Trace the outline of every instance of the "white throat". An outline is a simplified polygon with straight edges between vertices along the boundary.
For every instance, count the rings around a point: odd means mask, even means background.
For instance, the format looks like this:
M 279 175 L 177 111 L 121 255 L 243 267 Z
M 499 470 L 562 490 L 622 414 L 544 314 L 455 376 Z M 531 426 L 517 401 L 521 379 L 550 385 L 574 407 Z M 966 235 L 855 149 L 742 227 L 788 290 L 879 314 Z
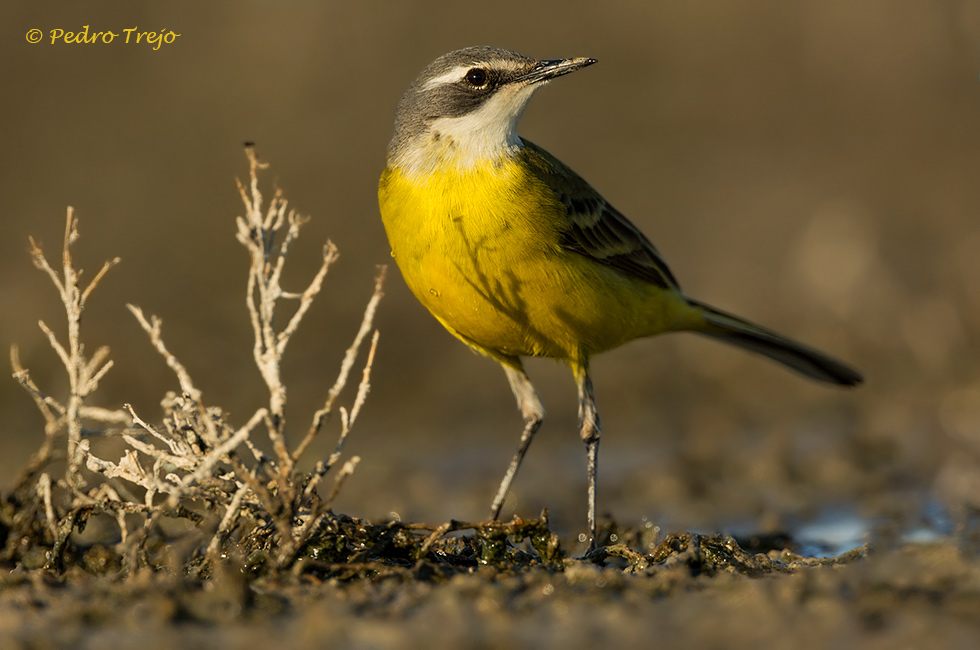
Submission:
M 514 155 L 523 145 L 517 134 L 517 126 L 522 113 L 530 97 L 542 84 L 501 89 L 476 110 L 459 117 L 441 117 L 433 121 L 426 132 L 420 135 L 405 148 L 393 163 L 406 174 L 413 176 L 426 176 L 437 170 L 446 170 L 450 168 L 463 173 L 480 165 L 497 163 Z

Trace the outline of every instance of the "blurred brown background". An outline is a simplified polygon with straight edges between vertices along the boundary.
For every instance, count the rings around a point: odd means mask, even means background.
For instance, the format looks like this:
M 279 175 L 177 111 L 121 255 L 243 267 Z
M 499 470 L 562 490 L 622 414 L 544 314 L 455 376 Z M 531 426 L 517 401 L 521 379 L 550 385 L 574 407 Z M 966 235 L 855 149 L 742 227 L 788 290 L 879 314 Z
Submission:
M 594 56 L 601 64 L 553 84 L 531 102 L 520 131 L 573 166 L 653 239 L 689 293 L 825 349 L 863 369 L 868 384 L 855 391 L 831 390 L 800 379 L 767 362 L 687 335 L 637 342 L 594 360 L 595 383 L 605 433 L 601 458 L 600 508 L 631 524 L 644 515 L 671 527 L 720 529 L 738 520 L 779 521 L 849 502 L 872 514 L 936 492 L 954 501 L 976 471 L 980 422 L 980 5 L 970 0 L 924 3 L 836 0 L 723 2 L 427 2 L 174 1 L 155 3 L 5 3 L 2 14 L 3 153 L 0 166 L 0 348 L 15 342 L 38 384 L 60 397 L 66 382 L 36 322 L 39 317 L 63 333 L 64 316 L 49 280 L 30 265 L 28 234 L 58 262 L 66 205 L 74 205 L 82 221 L 76 257 L 91 278 L 105 258 L 123 257 L 91 301 L 83 325 L 88 350 L 108 343 L 116 364 L 93 403 L 114 408 L 130 401 L 148 421 L 159 417 L 159 398 L 177 383 L 124 306 L 129 301 L 164 319 L 164 336 L 211 403 L 223 405 L 242 423 L 266 396 L 251 360 L 250 330 L 243 302 L 247 256 L 234 238 L 234 217 L 242 212 L 233 179 L 248 174 L 241 143 L 251 139 L 292 206 L 313 218 L 291 256 L 288 279 L 299 289 L 315 270 L 324 239 L 334 239 L 342 255 L 288 353 L 289 415 L 298 432 L 323 399 L 369 297 L 375 266 L 390 260 L 374 194 L 398 98 L 422 68 L 442 52 L 487 43 L 543 58 Z M 377 322 L 382 334 L 370 398 L 347 447 L 364 458 L 336 507 L 357 516 L 442 520 L 482 518 L 519 436 L 521 423 L 501 370 L 454 341 L 413 299 L 393 266 Z M 574 386 L 565 369 L 545 361 L 528 364 L 549 415 L 519 477 L 509 509 L 529 515 L 548 505 L 557 524 L 572 532 L 584 528 L 584 452 L 576 434 Z M 2 487 L 41 440 L 41 420 L 28 396 L 9 378 L 0 382 Z M 181 34 L 173 45 L 49 44 L 50 29 L 79 30 L 172 30 Z M 24 39 L 32 27 L 46 32 L 40 45 Z M 336 433 L 328 431 L 316 452 L 326 454 Z

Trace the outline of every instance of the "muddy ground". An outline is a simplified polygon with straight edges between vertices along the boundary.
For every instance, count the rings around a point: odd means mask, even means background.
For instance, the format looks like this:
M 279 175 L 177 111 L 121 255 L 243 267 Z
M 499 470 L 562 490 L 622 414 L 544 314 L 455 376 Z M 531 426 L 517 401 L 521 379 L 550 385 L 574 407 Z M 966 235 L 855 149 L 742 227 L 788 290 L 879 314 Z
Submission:
M 527 647 L 592 648 L 611 644 L 632 647 L 660 644 L 726 648 L 792 645 L 801 648 L 854 647 L 976 647 L 980 604 L 978 538 L 976 532 L 938 541 L 881 548 L 823 565 L 770 568 L 765 571 L 728 565 L 715 554 L 711 560 L 689 556 L 631 573 L 620 567 L 569 560 L 561 570 L 540 567 L 521 569 L 475 566 L 446 574 L 414 568 L 396 572 L 377 567 L 362 576 L 324 579 L 307 577 L 245 582 L 239 569 L 231 567 L 203 586 L 163 573 L 143 573 L 124 581 L 95 577 L 77 568 L 58 578 L 39 571 L 16 570 L 5 575 L 0 593 L 0 633 L 5 648 L 332 647 L 376 648 L 445 647 Z
M 477 525 L 446 535 L 419 560 L 409 555 L 432 531 L 411 528 L 412 521 L 365 521 L 337 515 L 341 527 L 319 553 L 311 553 L 289 572 L 261 575 L 253 558 L 230 557 L 206 580 L 186 577 L 180 563 L 126 576 L 112 546 L 90 545 L 101 537 L 112 539 L 112 523 L 93 519 L 64 572 L 41 568 L 46 556 L 30 556 L 5 570 L 0 585 L 0 634 L 4 648 L 333 647 L 375 648 L 448 647 L 642 647 L 653 644 L 730 648 L 791 645 L 801 648 L 975 647 L 980 631 L 980 521 L 969 507 L 947 508 L 938 496 L 949 492 L 908 489 L 907 476 L 880 477 L 865 453 L 833 458 L 838 470 L 829 471 L 830 456 L 794 467 L 768 467 L 785 478 L 753 485 L 754 499 L 771 502 L 765 513 L 720 526 L 733 535 L 670 533 L 645 517 L 631 524 L 603 519 L 600 540 L 605 552 L 586 560 L 573 523 L 563 531 L 565 514 L 549 520 L 513 520 L 498 534 Z M 724 522 L 723 510 L 744 511 L 757 506 L 752 497 L 720 488 L 694 489 L 690 467 L 680 462 L 659 481 L 689 485 L 671 496 L 671 509 Z M 796 511 L 785 503 L 807 502 L 821 472 L 831 474 L 839 493 L 861 494 L 845 507 L 838 503 L 822 512 Z M 737 476 L 757 463 L 777 463 L 757 452 L 726 455 L 725 472 Z M 581 515 L 581 501 L 570 497 L 560 507 Z M 171 527 L 175 548 L 187 537 Z M 357 492 L 356 473 L 344 489 Z M 607 496 L 611 511 L 620 507 L 615 497 Z M 541 483 L 528 475 L 531 489 Z

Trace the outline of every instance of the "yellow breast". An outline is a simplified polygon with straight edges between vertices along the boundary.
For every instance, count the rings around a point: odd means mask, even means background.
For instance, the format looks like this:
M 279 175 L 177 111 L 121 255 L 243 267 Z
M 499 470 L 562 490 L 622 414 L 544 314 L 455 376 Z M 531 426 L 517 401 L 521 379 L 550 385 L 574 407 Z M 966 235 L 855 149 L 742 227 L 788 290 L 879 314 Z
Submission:
M 395 259 L 411 291 L 451 332 L 475 348 L 492 356 L 543 356 L 568 360 L 615 347 L 626 341 L 650 333 L 652 304 L 643 294 L 655 289 L 561 247 L 561 232 L 567 227 L 565 209 L 553 191 L 530 173 L 517 156 L 504 162 L 414 178 L 392 168 L 382 174 L 379 189 L 380 210 Z

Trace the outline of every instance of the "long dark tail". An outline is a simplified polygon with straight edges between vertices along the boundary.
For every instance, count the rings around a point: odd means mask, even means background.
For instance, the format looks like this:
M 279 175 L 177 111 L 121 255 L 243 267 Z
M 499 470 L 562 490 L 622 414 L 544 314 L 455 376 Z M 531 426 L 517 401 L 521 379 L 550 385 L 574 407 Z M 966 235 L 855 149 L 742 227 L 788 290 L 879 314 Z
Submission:
M 700 310 L 705 322 L 705 328 L 694 330 L 699 333 L 771 358 L 813 379 L 839 385 L 852 386 L 859 384 L 863 381 L 862 375 L 848 366 L 818 351 L 774 333 L 752 323 L 699 302 L 688 300 L 692 305 Z

